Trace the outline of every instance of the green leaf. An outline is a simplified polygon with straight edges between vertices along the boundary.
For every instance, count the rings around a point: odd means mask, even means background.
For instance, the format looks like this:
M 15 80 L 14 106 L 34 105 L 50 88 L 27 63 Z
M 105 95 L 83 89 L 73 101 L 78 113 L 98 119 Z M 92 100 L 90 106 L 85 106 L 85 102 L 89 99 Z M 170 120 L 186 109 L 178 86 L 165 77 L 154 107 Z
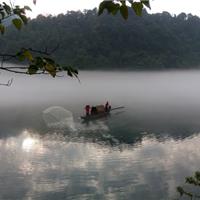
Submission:
M 132 2 L 132 7 L 136 14 L 136 15 L 141 16 L 142 14 L 143 4 L 140 2 L 134 2 L 133 4 Z
M 74 73 L 78 75 L 78 70 L 76 69 L 74 69 Z
M 124 3 L 122 6 L 121 4 L 120 11 L 121 14 L 125 20 L 128 19 L 128 8 Z
M 23 12 L 22 11 L 19 7 L 20 6 L 16 6 L 14 10 L 13 8 L 13 13 L 17 15 L 19 15 Z
M 125 0 L 121 0 L 120 2 L 122 5 L 126 5 L 126 1 Z
M 103 12 L 105 8 L 105 2 L 103 2 L 105 1 L 101 2 L 99 6 L 98 15 L 101 15 Z
M 200 172 L 198 171 L 196 172 L 195 173 L 195 177 L 199 182 L 200 180 Z
M 120 8 L 120 5 L 119 4 L 115 4 L 115 8 L 112 10 L 112 14 L 115 15 L 116 15 Z
M 36 74 L 38 70 L 38 67 L 35 65 L 30 65 L 28 69 L 28 74 L 33 75 L 31 74 Z
M 4 34 L 5 30 L 5 28 L 1 23 L 0 26 L 0 30 L 1 34 Z
M 4 11 L 0 11 L 1 19 L 4 19 L 5 15 L 5 12 Z
M 31 11 L 33 10 L 28 6 L 24 6 L 25 11 L 26 10 Z
M 25 56 L 21 53 L 23 52 L 20 52 L 16 54 L 16 55 L 19 60 L 20 61 L 24 61 L 25 60 Z
M 43 69 L 45 64 L 47 63 L 44 64 L 43 59 L 44 58 L 39 57 L 35 57 L 34 60 L 35 65 L 36 65 L 41 69 Z
M 26 16 L 24 15 L 20 15 L 20 17 L 25 25 L 26 24 L 28 23 L 28 20 Z
M 71 71 L 69 69 L 67 72 L 68 76 L 73 77 L 73 75 Z
M 119 4 L 116 4 L 111 1 L 103 1 L 99 6 L 98 16 L 99 15 L 101 15 L 103 13 L 104 9 L 107 9 L 108 13 L 114 13 L 118 11 L 120 9 L 117 7 L 119 7 Z M 117 10 L 116 11 L 117 8 L 119 9 Z
M 26 58 L 30 61 L 33 61 L 33 57 L 31 53 L 29 52 L 31 51 L 29 51 L 25 49 L 24 51 L 23 49 L 23 54 L 25 58 Z
M 78 79 L 78 70 L 73 68 L 74 67 L 69 66 L 65 68 L 67 71 L 68 76 L 73 77 L 77 77 Z
M 183 196 L 184 192 L 183 188 L 179 186 L 180 187 L 175 188 L 177 189 L 177 192 L 179 192 L 180 196 Z
M 50 72 L 51 76 L 55 78 L 56 74 L 56 71 L 50 71 L 49 74 Z
M 151 9 L 150 3 L 149 0 L 141 0 L 142 5 L 143 4 L 150 9 Z
M 191 184 L 196 185 L 198 184 L 196 180 L 192 177 L 187 177 L 185 178 L 186 182 L 187 183 Z
M 12 22 L 17 29 L 20 30 L 22 26 L 22 20 L 17 18 L 16 18 L 12 20 Z
M 52 65 L 56 64 L 54 63 L 56 62 L 52 59 L 47 57 L 44 57 L 45 61 L 46 62 Z
M 45 69 L 48 71 L 55 71 L 55 66 L 51 64 L 47 63 L 45 66 Z
M 50 73 L 48 74 L 51 74 L 54 78 L 56 75 L 56 67 L 53 65 L 48 63 L 44 66 L 46 71 Z
M 11 13 L 11 7 L 4 2 L 3 3 L 3 7 L 8 15 L 12 14 Z

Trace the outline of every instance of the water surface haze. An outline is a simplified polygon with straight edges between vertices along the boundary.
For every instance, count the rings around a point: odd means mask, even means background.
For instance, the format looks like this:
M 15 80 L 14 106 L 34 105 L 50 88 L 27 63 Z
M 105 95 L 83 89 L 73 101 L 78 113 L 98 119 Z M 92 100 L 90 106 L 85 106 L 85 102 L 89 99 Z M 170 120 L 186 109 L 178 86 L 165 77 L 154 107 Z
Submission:
M 0 87 L 1 97 L 0 112 L 0 160 L 1 164 L 0 173 L 0 199 L 16 200 L 49 199 L 132 199 L 140 200 L 147 199 L 157 200 L 175 198 L 177 194 L 175 190 L 176 186 L 184 182 L 184 177 L 190 175 L 199 168 L 200 161 L 199 156 L 200 150 L 199 146 L 200 136 L 200 70 L 183 70 L 181 71 L 145 71 L 141 72 L 125 71 L 80 71 L 80 81 L 66 77 L 51 78 L 50 76 L 26 76 L 3 73 L 0 76 L 2 83 L 13 77 L 14 81 L 11 87 Z M 52 106 L 60 106 L 72 112 L 76 131 L 70 132 L 67 128 L 55 129 L 47 127 L 42 116 L 43 111 Z M 109 117 L 83 124 L 79 116 L 84 115 L 84 108 L 86 104 L 94 105 L 105 104 L 108 100 L 113 107 L 124 106 L 123 110 L 113 111 Z
M 120 123 L 128 124 L 134 127 L 142 123 L 141 128 L 154 128 L 160 128 L 164 130 L 170 128 L 176 128 L 176 126 L 185 127 L 194 129 L 199 127 L 200 107 L 200 71 L 188 70 L 184 71 L 144 72 L 94 72 L 86 71 L 80 72 L 80 81 L 66 77 L 54 78 L 47 76 L 15 76 L 13 85 L 10 87 L 1 87 L 1 108 L 4 114 L 1 116 L 1 120 L 16 120 L 16 114 L 22 117 L 17 117 L 20 122 L 20 119 L 23 125 L 27 117 L 34 118 L 34 121 L 40 120 L 42 111 L 50 106 L 62 106 L 74 113 L 75 120 L 84 113 L 84 107 L 86 104 L 95 105 L 104 103 L 108 100 L 114 107 L 121 106 L 125 106 L 124 113 L 116 117 L 124 120 Z M 10 74 L 2 76 L 2 80 L 6 80 L 10 78 Z M 40 115 L 37 117 L 34 115 Z

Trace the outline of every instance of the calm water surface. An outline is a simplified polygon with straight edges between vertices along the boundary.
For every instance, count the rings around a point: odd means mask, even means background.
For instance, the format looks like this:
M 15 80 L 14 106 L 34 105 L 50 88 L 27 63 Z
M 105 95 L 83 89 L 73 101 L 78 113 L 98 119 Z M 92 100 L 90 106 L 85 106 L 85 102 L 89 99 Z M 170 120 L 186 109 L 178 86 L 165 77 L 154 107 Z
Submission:
M 141 200 L 148 199 L 152 200 L 171 199 L 176 197 L 175 187 L 184 182 L 184 177 L 192 174 L 195 170 L 199 170 L 200 162 L 200 146 L 200 71 L 141 72 L 91 72 L 87 71 L 80 74 L 81 83 L 74 79 L 61 77 L 56 79 L 48 77 L 39 77 L 14 76 L 14 84 L 10 87 L 0 87 L 1 99 L 0 109 L 1 113 L 0 120 L 0 200 L 17 200 L 98 199 L 128 199 Z M 42 111 L 51 106 L 61 106 L 73 113 L 76 131 L 72 132 L 66 129 L 52 129 L 47 127 L 42 117 Z M 87 104 L 95 105 L 108 101 L 112 103 L 112 107 L 124 105 L 125 109 L 121 111 L 114 111 L 109 118 L 92 122 L 84 125 L 79 118 L 84 112 L 83 107 Z M 2 83 L 13 77 L 9 74 L 1 74 L 0 79 Z

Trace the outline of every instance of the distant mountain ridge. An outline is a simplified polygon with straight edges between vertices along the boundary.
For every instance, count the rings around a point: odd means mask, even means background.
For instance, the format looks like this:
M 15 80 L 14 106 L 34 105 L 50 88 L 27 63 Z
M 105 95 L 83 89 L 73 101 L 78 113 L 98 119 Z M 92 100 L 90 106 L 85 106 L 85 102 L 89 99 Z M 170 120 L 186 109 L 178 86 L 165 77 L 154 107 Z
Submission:
M 45 48 L 54 49 L 59 43 L 59 48 L 54 52 L 53 57 L 60 63 L 64 65 L 72 65 L 80 69 L 134 69 L 138 70 L 149 69 L 162 69 L 185 68 L 192 68 L 200 66 L 200 18 L 189 14 L 182 13 L 176 16 L 172 16 L 166 12 L 155 14 L 148 14 L 144 9 L 142 18 L 137 16 L 132 12 L 130 12 L 129 20 L 125 21 L 120 15 L 113 16 L 106 14 L 97 17 L 97 9 L 82 12 L 78 11 L 71 11 L 66 14 L 61 14 L 57 16 L 44 16 L 40 15 L 35 19 L 31 20 L 27 26 L 20 31 L 10 28 L 4 36 L 0 36 L 0 51 L 3 53 L 14 53 L 22 47 L 41 50 Z

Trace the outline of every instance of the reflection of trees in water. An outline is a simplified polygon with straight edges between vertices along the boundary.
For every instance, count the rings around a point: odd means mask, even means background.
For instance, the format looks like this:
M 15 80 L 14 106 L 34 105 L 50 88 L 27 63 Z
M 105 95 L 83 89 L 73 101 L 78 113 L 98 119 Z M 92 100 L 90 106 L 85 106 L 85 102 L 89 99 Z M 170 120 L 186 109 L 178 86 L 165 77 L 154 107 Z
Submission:
M 115 127 L 109 124 L 108 121 L 102 122 L 103 121 L 99 122 L 93 122 L 93 124 L 81 126 L 76 132 L 71 132 L 63 130 L 56 130 L 56 134 L 63 135 L 68 141 L 89 142 L 96 143 L 102 145 L 113 147 L 118 147 L 121 149 L 122 146 L 127 148 L 129 145 L 132 146 L 137 146 L 141 144 L 143 140 L 148 138 L 149 139 L 157 140 L 159 142 L 163 142 L 170 139 L 177 140 L 182 140 L 195 134 L 195 133 L 192 129 L 188 128 L 187 130 L 183 131 L 179 131 L 179 129 L 174 128 L 173 131 L 165 131 L 161 132 L 157 131 L 157 132 L 153 129 L 148 129 L 148 131 L 143 130 L 140 128 L 134 127 L 134 129 L 129 126 L 130 127 Z M 48 134 L 51 134 L 52 130 L 49 130 Z
M 173 175 L 183 170 L 183 176 L 192 172 L 186 172 L 180 167 L 184 166 L 189 170 L 191 169 L 189 163 L 184 164 L 185 160 L 180 159 L 188 158 L 193 149 L 196 149 L 191 160 L 195 160 L 198 153 L 198 138 L 188 139 L 178 142 L 169 140 L 164 143 L 155 140 L 154 134 L 150 135 L 147 133 L 134 133 L 139 138 L 138 142 L 139 146 L 126 145 L 126 140 L 119 137 L 120 131 L 116 133 L 105 128 L 105 125 L 110 126 L 108 122 L 98 124 L 98 121 L 89 132 L 91 126 L 78 132 L 68 132 L 64 130 L 48 130 L 41 131 L 37 138 L 37 133 L 32 132 L 32 137 L 37 139 L 41 137 L 41 143 L 32 143 L 26 139 L 23 152 L 32 150 L 28 146 L 32 146 L 33 152 L 38 152 L 38 154 L 29 154 L 36 156 L 34 159 L 44 158 L 39 156 L 38 144 L 48 151 L 43 151 L 45 158 L 48 153 L 49 157 L 48 161 L 59 168 L 57 170 L 58 175 L 62 166 L 64 169 L 61 179 L 67 175 L 72 187 L 70 191 L 68 185 L 64 187 L 64 191 L 71 195 L 75 195 L 79 192 L 81 194 L 87 190 L 91 195 L 103 190 L 101 194 L 101 199 L 110 192 L 111 194 L 120 195 L 125 199 L 170 199 L 171 192 L 170 187 L 176 188 L 178 175 Z M 39 177 L 45 176 L 48 180 L 52 173 L 51 169 L 45 171 L 49 174 L 39 174 Z M 46 163 L 46 159 L 41 159 L 39 162 L 32 163 Z M 97 181 L 97 187 L 93 187 L 93 180 Z M 40 195 L 48 195 L 48 198 L 51 199 L 48 192 Z M 140 147 L 140 140 L 144 140 Z M 85 173 L 88 170 L 91 174 Z M 125 135 L 129 135 L 128 130 Z M 171 168 L 174 173 L 171 174 Z M 35 182 L 40 181 L 39 178 Z M 180 165 L 175 165 L 180 162 Z M 108 190 L 108 185 L 111 190 Z M 28 137 L 21 137 L 23 139 Z M 82 181 L 80 184 L 80 177 Z M 135 145 L 137 144 L 135 139 Z M 59 193 L 61 196 L 63 193 Z M 18 145 L 17 150 L 19 151 Z

